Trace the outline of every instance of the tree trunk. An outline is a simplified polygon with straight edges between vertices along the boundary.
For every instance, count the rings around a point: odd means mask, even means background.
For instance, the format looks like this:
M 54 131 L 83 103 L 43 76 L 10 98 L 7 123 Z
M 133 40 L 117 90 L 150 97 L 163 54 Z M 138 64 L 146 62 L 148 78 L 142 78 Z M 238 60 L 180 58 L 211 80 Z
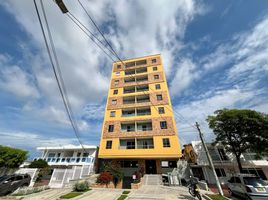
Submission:
M 241 172 L 242 174 L 242 169 L 243 171 L 241 162 L 240 157 L 242 155 L 238 154 L 240 155 L 235 155 L 237 162 L 240 174 Z

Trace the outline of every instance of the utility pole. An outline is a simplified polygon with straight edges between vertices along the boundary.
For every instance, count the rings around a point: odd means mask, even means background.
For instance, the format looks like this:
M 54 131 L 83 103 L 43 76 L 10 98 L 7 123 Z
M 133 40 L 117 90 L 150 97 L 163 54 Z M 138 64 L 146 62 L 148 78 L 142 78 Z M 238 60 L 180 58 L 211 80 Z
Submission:
M 196 122 L 196 127 L 198 130 L 201 141 L 206 153 L 208 161 L 209 161 L 209 164 L 213 172 L 213 174 L 216 180 L 217 187 L 221 196 L 223 196 L 223 192 L 218 178 L 213 164 L 211 157 L 208 151 L 208 149 L 204 141 L 202 132 L 201 132 L 198 122 Z

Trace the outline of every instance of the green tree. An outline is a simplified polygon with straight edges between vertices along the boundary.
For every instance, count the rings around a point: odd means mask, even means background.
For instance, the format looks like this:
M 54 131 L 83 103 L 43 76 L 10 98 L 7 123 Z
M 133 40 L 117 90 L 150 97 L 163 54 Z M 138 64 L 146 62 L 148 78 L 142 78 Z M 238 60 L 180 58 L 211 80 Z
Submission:
M 29 152 L 20 149 L 8 147 L 6 146 L 1 146 L 0 144 L 0 167 L 11 168 L 15 168 L 20 166 L 27 158 L 27 153 Z
M 48 164 L 45 160 L 39 159 L 37 160 L 32 161 L 30 165 L 29 164 L 29 168 L 47 168 L 48 166 Z
M 220 143 L 225 146 L 225 149 L 230 152 L 234 155 L 237 161 L 240 172 L 242 172 L 242 167 L 240 158 L 242 153 L 244 153 L 250 150 L 259 153 L 267 153 L 268 147 L 268 115 L 263 113 L 252 110 L 224 109 L 215 111 L 216 116 L 208 116 L 208 120 L 209 126 L 213 131 L 216 137 L 215 143 Z

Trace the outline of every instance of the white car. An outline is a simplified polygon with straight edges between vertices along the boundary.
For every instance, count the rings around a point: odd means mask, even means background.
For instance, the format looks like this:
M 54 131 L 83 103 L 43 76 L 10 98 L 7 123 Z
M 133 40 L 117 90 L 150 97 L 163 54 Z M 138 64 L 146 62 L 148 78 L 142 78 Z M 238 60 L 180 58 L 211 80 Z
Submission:
M 268 184 L 260 178 L 254 175 L 244 174 L 239 174 L 241 175 L 234 176 L 228 181 L 228 185 L 229 193 L 232 195 L 237 195 L 243 198 L 245 198 L 249 200 L 268 200 Z

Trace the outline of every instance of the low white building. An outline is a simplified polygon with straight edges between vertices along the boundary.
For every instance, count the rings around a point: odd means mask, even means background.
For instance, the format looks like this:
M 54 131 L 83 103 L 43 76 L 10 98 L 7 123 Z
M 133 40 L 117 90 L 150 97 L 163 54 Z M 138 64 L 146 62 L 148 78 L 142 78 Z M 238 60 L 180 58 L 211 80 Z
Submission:
M 42 151 L 41 156 L 34 159 L 35 160 L 41 159 L 47 161 L 48 165 L 49 165 L 53 168 L 53 172 L 49 184 L 49 186 L 53 188 L 59 188 L 69 183 L 70 180 L 78 180 L 91 174 L 94 173 L 94 166 L 97 150 L 97 146 L 89 145 L 83 145 L 83 148 L 81 145 L 77 146 L 71 145 L 64 145 L 66 146 L 48 147 L 38 147 L 37 150 Z
M 37 147 L 37 150 L 42 151 L 42 156 L 34 159 L 41 159 L 46 160 L 49 165 L 52 166 L 76 166 L 89 165 L 94 163 L 96 154 L 97 146 L 89 145 L 83 145 L 83 149 L 81 145 L 77 146 L 73 145 L 64 145 L 66 146 L 48 147 Z
M 231 176 L 239 172 L 239 171 L 235 157 L 231 154 L 226 153 L 222 145 L 218 145 L 214 146 L 208 143 L 207 146 L 213 162 L 216 172 L 221 184 L 226 184 L 230 177 Z M 195 162 L 190 164 L 191 169 L 194 176 L 199 178 L 201 180 L 205 180 L 209 184 L 215 184 L 215 179 L 213 175 L 212 171 L 209 165 L 206 154 L 201 141 L 192 141 L 191 145 L 194 151 L 195 155 Z M 267 158 L 263 158 L 258 160 L 255 157 L 256 153 L 244 153 L 241 158 L 243 173 L 255 174 L 262 178 L 262 179 L 267 180 L 268 178 L 268 163 Z

